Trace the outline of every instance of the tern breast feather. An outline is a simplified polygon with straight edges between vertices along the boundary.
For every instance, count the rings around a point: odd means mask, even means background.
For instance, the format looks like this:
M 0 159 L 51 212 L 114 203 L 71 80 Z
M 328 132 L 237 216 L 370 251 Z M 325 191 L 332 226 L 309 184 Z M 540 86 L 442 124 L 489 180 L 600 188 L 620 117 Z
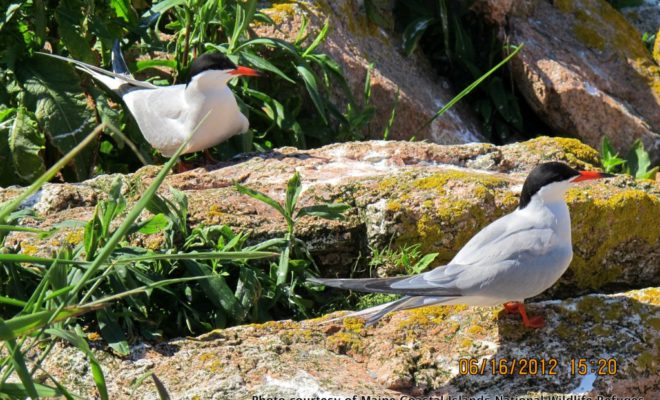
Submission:
M 183 93 L 185 85 L 174 85 L 152 89 L 138 90 L 127 93 L 123 99 L 139 126 L 141 131 L 147 142 L 166 156 L 173 154 L 180 145 L 184 142 L 186 133 L 185 124 L 185 116 L 188 110 Z

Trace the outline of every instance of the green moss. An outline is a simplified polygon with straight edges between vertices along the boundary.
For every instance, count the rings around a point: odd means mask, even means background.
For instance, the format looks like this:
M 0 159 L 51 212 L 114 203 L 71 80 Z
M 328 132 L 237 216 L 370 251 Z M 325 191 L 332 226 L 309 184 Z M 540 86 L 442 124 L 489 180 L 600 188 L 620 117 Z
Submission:
M 645 372 L 656 373 L 657 367 L 658 362 L 655 355 L 648 351 L 646 351 L 638 356 L 636 360 L 636 368 L 638 372 Z
M 646 322 L 650 327 L 656 330 L 660 330 L 660 318 L 655 317 L 653 318 L 649 318 Z
M 620 13 L 604 0 L 559 0 L 554 3 L 560 11 L 574 15 L 573 31 L 577 39 L 590 48 L 601 51 L 606 49 L 616 54 L 623 60 L 627 60 L 639 75 L 646 81 L 658 100 L 660 100 L 660 80 L 659 67 L 652 60 L 641 39 L 641 35 Z
M 567 201 L 571 210 L 573 239 L 575 253 L 570 269 L 579 288 L 586 289 L 597 289 L 608 283 L 615 282 L 623 273 L 623 266 L 617 263 L 616 251 L 621 251 L 634 240 L 642 240 L 650 246 L 656 246 L 657 239 L 660 235 L 660 224 L 648 224 L 648 221 L 656 221 L 660 215 L 660 200 L 654 195 L 635 189 L 627 189 L 616 192 L 610 196 L 614 188 L 601 184 L 593 185 L 589 196 L 579 188 L 568 190 Z M 595 231 L 600 234 L 595 236 Z
M 593 169 L 595 165 L 600 165 L 600 157 L 598 151 L 576 139 L 556 137 L 539 137 L 523 143 L 524 148 L 531 153 L 537 154 L 545 160 L 553 160 L 557 159 L 564 160 L 571 166 L 582 169 Z
M 346 330 L 351 331 L 356 333 L 360 333 L 363 332 L 365 324 L 364 320 L 362 318 L 352 317 L 347 317 L 349 318 L 345 318 L 342 322 L 343 326 Z
M 418 308 L 403 312 L 403 318 L 397 325 L 397 330 L 405 330 L 439 324 L 449 316 L 457 313 L 467 308 L 467 306 L 459 305 L 457 306 L 430 306 Z
M 339 354 L 357 353 L 359 354 L 363 352 L 365 345 L 360 335 L 354 332 L 348 332 L 342 331 L 330 336 L 326 341 L 326 348 L 331 351 L 335 352 Z

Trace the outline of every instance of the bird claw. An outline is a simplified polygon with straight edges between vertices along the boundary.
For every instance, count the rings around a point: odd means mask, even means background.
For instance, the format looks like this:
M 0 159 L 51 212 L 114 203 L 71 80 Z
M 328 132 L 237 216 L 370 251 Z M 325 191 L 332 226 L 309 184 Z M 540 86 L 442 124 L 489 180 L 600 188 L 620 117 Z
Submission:
M 536 329 L 541 328 L 545 326 L 545 321 L 543 317 L 539 316 L 533 316 L 535 317 L 530 317 L 527 322 L 523 321 L 524 326 L 528 328 L 531 328 Z
M 524 304 L 519 302 L 508 302 L 503 305 L 507 313 L 519 313 L 522 318 L 523 325 L 528 328 L 532 328 L 536 329 L 545 326 L 545 321 L 543 317 L 539 316 L 528 317 L 526 311 Z

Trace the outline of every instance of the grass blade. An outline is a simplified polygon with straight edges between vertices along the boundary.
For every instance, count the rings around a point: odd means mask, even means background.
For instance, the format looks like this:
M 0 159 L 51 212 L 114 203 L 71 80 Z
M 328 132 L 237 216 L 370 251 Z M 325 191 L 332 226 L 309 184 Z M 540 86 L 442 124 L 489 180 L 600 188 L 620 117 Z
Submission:
M 60 329 L 51 328 L 44 331 L 49 335 L 57 337 L 67 341 L 74 346 L 83 352 L 89 361 L 93 378 L 102 400 L 108 400 L 109 398 L 107 390 L 107 387 L 102 369 L 86 341 L 77 334 Z
M 5 345 L 9 351 L 12 364 L 24 387 L 25 391 L 29 396 L 30 398 L 37 399 L 39 398 L 35 385 L 27 368 L 23 354 L 13 338 L 12 338 L 5 341 Z M 0 317 L 0 331 L 4 331 L 6 327 L 4 321 Z
M 494 67 L 487 72 L 472 83 L 451 100 L 444 106 L 432 117 L 417 130 L 413 136 L 417 136 L 420 132 L 422 130 L 429 126 L 433 121 L 443 114 L 478 86 L 486 79 L 512 58 L 523 48 L 524 44 L 521 44 L 516 47 L 514 51 Z

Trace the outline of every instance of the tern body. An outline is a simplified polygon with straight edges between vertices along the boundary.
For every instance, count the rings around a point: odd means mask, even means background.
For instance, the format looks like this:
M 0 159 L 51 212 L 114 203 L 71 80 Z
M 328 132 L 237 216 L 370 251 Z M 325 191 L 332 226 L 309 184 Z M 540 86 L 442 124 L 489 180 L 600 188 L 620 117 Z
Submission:
M 526 326 L 539 327 L 543 321 L 538 319 L 528 319 L 522 304 L 525 299 L 538 295 L 554 284 L 568 268 L 573 256 L 572 248 L 570 216 L 564 197 L 566 190 L 575 182 L 602 177 L 606 174 L 591 172 L 579 172 L 561 163 L 545 163 L 535 168 L 528 177 L 523 187 L 520 205 L 515 211 L 495 221 L 476 234 L 456 255 L 448 264 L 418 275 L 391 278 L 345 279 L 313 279 L 311 281 L 329 286 L 368 292 L 393 293 L 405 295 L 401 299 L 348 315 L 367 317 L 367 324 L 372 324 L 389 312 L 436 304 L 464 304 L 478 306 L 490 306 L 505 303 L 509 304 L 508 310 L 520 311 Z
M 249 127 L 248 119 L 241 113 L 233 94 L 227 85 L 228 81 L 237 76 L 257 76 L 256 71 L 243 67 L 237 67 L 223 55 L 216 53 L 205 54 L 191 62 L 190 77 L 187 83 L 168 86 L 156 86 L 150 83 L 136 80 L 129 73 L 117 42 L 113 49 L 113 72 L 107 71 L 95 66 L 61 56 L 46 53 L 42 54 L 74 63 L 77 68 L 89 74 L 120 96 L 133 116 L 147 142 L 165 156 L 169 157 L 190 137 L 184 154 L 207 149 L 224 141 L 235 135 L 246 132 Z

